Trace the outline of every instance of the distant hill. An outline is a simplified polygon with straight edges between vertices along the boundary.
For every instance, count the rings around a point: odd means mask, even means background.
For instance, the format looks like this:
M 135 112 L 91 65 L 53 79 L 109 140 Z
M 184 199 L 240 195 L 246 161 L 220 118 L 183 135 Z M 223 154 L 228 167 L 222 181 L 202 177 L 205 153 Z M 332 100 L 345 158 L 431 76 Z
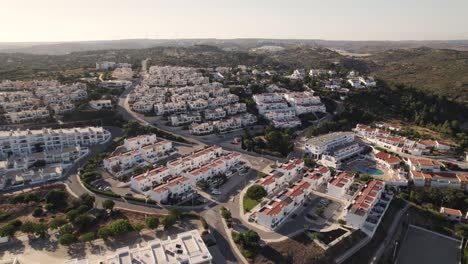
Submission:
M 319 47 L 340 50 L 355 53 L 374 53 L 394 49 L 428 47 L 438 49 L 446 49 L 463 50 L 468 51 L 468 40 L 427 41 L 342 41 L 311 39 L 128 39 L 126 40 L 86 41 L 66 42 L 54 42 L 42 43 L 38 42 L 10 43 L 0 43 L 0 52 L 12 53 L 48 54 L 53 55 L 66 54 L 74 52 L 99 50 L 120 49 L 138 49 L 165 46 L 180 47 L 186 47 L 196 45 L 207 45 L 216 46 L 225 50 L 240 50 L 245 51 L 265 46 L 274 46 L 288 48 L 304 45 L 311 47 Z
M 364 59 L 371 71 L 376 77 L 389 81 L 399 82 L 413 85 L 417 88 L 429 91 L 436 94 L 442 95 L 462 101 L 468 102 L 468 51 L 459 51 L 442 49 L 419 48 L 417 49 L 407 49 L 391 50 L 378 53 Z

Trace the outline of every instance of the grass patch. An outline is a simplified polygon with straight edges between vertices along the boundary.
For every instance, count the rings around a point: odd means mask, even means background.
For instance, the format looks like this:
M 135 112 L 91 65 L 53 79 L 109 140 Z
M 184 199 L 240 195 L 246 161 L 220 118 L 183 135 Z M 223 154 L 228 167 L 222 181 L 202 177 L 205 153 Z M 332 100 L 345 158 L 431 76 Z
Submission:
M 243 200 L 243 204 L 244 212 L 248 212 L 254 208 L 255 206 L 261 202 L 261 200 L 254 200 L 250 198 L 245 195 L 244 194 Z

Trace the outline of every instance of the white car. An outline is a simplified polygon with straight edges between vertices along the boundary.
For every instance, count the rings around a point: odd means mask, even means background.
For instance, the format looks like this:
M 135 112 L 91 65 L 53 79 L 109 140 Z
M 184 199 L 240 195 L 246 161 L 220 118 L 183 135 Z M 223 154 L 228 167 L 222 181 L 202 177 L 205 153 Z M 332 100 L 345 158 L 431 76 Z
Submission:
M 215 195 L 221 195 L 221 192 L 217 190 L 213 190 L 211 193 Z

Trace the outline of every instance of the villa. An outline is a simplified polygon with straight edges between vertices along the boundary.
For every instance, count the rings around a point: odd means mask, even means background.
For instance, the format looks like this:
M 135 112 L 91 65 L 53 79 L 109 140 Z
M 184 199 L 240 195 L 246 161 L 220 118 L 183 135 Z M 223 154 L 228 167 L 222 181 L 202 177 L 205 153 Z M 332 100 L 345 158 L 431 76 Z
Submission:
M 313 189 L 317 191 L 318 187 L 325 183 L 328 183 L 331 177 L 331 173 L 329 169 L 328 168 L 323 166 L 319 166 L 313 170 L 310 170 L 306 172 L 303 179 L 311 184 Z
M 346 172 L 341 172 L 330 182 L 328 183 L 327 188 L 327 194 L 328 194 L 335 197 L 340 199 L 344 198 L 348 190 L 352 184 L 353 182 L 353 176 L 350 174 Z

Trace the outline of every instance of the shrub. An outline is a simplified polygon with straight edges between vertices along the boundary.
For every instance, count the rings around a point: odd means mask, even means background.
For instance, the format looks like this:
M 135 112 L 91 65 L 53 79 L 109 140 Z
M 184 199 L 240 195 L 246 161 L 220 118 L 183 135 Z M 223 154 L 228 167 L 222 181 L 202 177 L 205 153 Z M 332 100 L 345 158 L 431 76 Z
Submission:
M 148 228 L 152 229 L 156 229 L 159 225 L 159 219 L 157 217 L 153 216 L 149 216 L 146 220 L 146 225 L 147 223 Z
M 66 201 L 67 195 L 65 191 L 59 189 L 55 189 L 50 191 L 45 195 L 45 202 L 48 203 L 53 204 L 54 208 L 56 208 L 62 206 L 66 204 Z
M 34 217 L 38 217 L 42 216 L 44 212 L 42 208 L 40 207 L 38 207 L 34 209 L 32 213 L 33 218 Z
M 221 214 L 224 219 L 227 220 L 232 218 L 231 212 L 227 209 L 227 208 L 223 207 L 221 209 Z
M 66 224 L 67 222 L 65 218 L 59 217 L 57 217 L 55 218 L 51 221 L 50 227 L 53 229 L 56 229 Z
M 59 228 L 59 232 L 60 234 L 71 233 L 73 232 L 73 227 L 72 225 L 68 223 L 69 224 L 66 224 L 62 226 Z
M 127 233 L 131 231 L 132 229 L 132 227 L 128 221 L 129 220 L 123 219 L 118 219 L 109 224 L 108 227 L 114 237 L 122 235 Z
M 84 234 L 79 237 L 79 240 L 85 242 L 91 241 L 95 239 L 95 234 L 93 232 L 89 232 Z
M 103 227 L 98 230 L 98 236 L 103 239 L 106 240 L 113 235 L 112 234 L 112 233 L 110 229 L 106 227 Z
M 76 239 L 72 234 L 68 233 L 65 233 L 60 236 L 58 241 L 60 245 L 66 246 L 70 246 L 71 244 L 75 243 Z
M 0 213 L 0 221 L 4 221 L 8 219 L 10 216 L 11 218 L 11 213 Z
M 338 222 L 340 225 L 346 225 L 346 221 L 342 219 L 339 219 Z
M 165 229 L 167 229 L 175 224 L 176 222 L 177 221 L 175 216 L 170 214 L 168 215 L 167 215 L 162 219 L 162 223 Z
M 144 229 L 144 225 L 140 223 L 138 223 L 134 225 L 133 228 L 138 232 L 139 232 Z
M 102 206 L 103 208 L 112 212 L 113 209 L 115 205 L 115 202 L 111 200 L 106 200 L 102 202 Z

